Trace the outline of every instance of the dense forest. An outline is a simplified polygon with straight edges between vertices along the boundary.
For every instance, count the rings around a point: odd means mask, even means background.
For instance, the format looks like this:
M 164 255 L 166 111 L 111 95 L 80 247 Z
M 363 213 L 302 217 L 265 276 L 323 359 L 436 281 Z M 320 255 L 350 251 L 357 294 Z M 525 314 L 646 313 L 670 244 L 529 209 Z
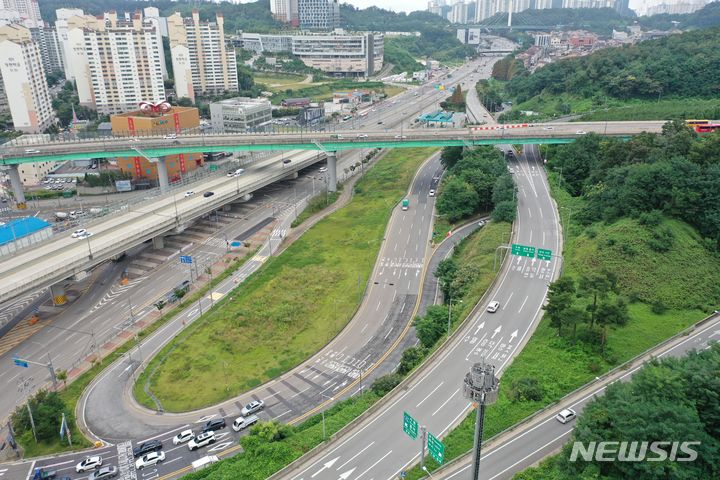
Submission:
M 539 69 L 532 75 L 525 71 L 516 74 L 507 85 L 506 92 L 520 103 L 542 93 L 558 95 L 565 94 L 589 98 L 595 95 L 602 94 L 619 99 L 639 98 L 644 99 L 656 99 L 660 97 L 716 97 L 720 91 L 720 51 L 717 47 L 720 43 L 720 27 L 706 30 L 695 31 L 625 47 L 605 49 L 588 56 L 572 59 L 562 60 Z
M 681 359 L 654 360 L 633 376 L 630 382 L 615 382 L 608 387 L 604 396 L 591 400 L 577 421 L 572 438 L 559 455 L 550 459 L 537 468 L 533 468 L 515 476 L 515 480 L 628 479 L 665 479 L 688 480 L 717 478 L 720 473 L 720 403 L 717 398 L 720 387 L 720 345 L 716 344 L 710 349 L 700 352 L 693 352 Z M 687 447 L 698 453 L 696 460 L 679 462 L 668 459 L 651 461 L 614 461 L 610 462 L 586 461 L 581 457 L 575 462 L 569 461 L 574 442 L 588 443 L 601 441 L 628 442 L 698 442 Z M 659 455 L 646 446 L 647 458 L 659 459 Z M 677 459 L 691 457 L 687 452 L 677 449 Z M 638 456 L 642 448 L 639 444 L 634 452 L 626 451 L 629 457 Z M 668 443 L 660 447 L 669 454 L 673 451 Z
M 548 155 L 548 166 L 562 172 L 564 186 L 573 196 L 582 195 L 586 200 L 586 207 L 575 217 L 589 224 L 598 221 L 613 221 L 623 217 L 635 217 L 648 224 L 657 223 L 660 213 L 692 224 L 707 240 L 710 247 L 720 249 L 720 137 L 720 133 L 700 137 L 680 120 L 664 125 L 662 134 L 640 134 L 625 142 L 619 139 L 605 138 L 591 134 L 581 138 L 571 144 L 551 149 Z M 656 234 L 656 252 L 661 253 L 673 244 L 666 231 L 659 230 Z
M 634 23 L 634 16 L 622 15 L 612 8 L 594 9 L 587 8 L 573 9 L 556 9 L 527 10 L 513 15 L 513 24 L 520 26 L 524 25 L 545 26 L 549 29 L 584 29 L 604 35 L 611 35 L 613 27 L 618 30 Z M 507 13 L 498 13 L 480 23 L 487 25 L 507 25 Z

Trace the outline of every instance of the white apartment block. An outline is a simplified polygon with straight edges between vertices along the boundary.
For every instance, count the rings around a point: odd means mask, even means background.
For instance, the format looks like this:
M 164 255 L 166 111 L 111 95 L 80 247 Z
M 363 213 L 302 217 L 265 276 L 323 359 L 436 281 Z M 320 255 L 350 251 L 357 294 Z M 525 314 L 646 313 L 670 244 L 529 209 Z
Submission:
M 0 74 L 15 129 L 28 133 L 41 133 L 54 123 L 54 115 L 52 110 L 50 93 L 47 83 L 38 45 L 33 40 L 29 29 L 19 25 L 7 25 L 0 28 Z
M 382 69 L 384 58 L 384 36 L 379 33 L 346 33 L 338 29 L 335 33 L 322 34 L 318 33 L 290 34 L 266 34 L 242 33 L 243 48 L 257 53 L 290 52 L 298 57 L 306 65 L 337 76 L 354 76 L 365 77 L 370 76 Z
M 33 39 L 37 42 L 41 52 L 41 56 L 45 70 L 48 73 L 59 71 L 64 71 L 64 63 L 62 49 L 55 29 L 48 26 L 44 26 L 39 28 L 32 28 L 31 32 Z
M 183 18 L 178 12 L 167 18 L 175 87 L 178 98 L 187 97 L 194 102 L 197 95 L 209 95 L 238 90 L 237 67 L 234 49 L 226 45 L 224 34 L 224 20 L 221 14 L 216 15 L 216 22 L 201 22 L 198 11 L 194 10 L 191 18 Z
M 468 9 L 469 5 L 462 0 L 460 0 L 453 4 L 450 13 L 450 18 L 448 19 L 451 23 L 460 24 L 466 24 L 468 21 Z
M 299 26 L 299 21 L 298 0 L 270 0 L 270 6 L 273 17 L 278 21 L 292 24 L 295 26 Z
M 137 108 L 140 102 L 162 102 L 165 98 L 163 76 L 163 62 L 160 34 L 156 24 L 143 18 L 140 12 L 119 19 L 116 12 L 108 12 L 101 18 L 92 16 L 72 17 L 68 19 L 68 39 L 72 56 L 71 65 L 81 104 L 97 109 L 99 113 L 107 115 L 126 112 Z
M 57 34 L 57 38 L 60 45 L 60 49 L 65 76 L 66 80 L 74 80 L 74 70 L 72 66 L 75 55 L 72 49 L 69 41 L 67 20 L 72 17 L 77 16 L 84 16 L 83 9 L 75 9 L 62 8 L 56 10 L 56 16 L 55 29 Z
M 23 25 L 28 28 L 37 28 L 43 26 L 43 24 L 39 8 L 38 0 L 0 0 L 0 9 L 17 12 Z

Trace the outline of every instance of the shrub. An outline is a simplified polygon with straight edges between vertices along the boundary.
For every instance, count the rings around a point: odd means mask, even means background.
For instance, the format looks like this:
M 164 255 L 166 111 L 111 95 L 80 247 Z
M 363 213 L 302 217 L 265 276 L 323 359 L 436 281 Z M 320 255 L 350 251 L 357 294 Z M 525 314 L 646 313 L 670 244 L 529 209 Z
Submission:
M 404 376 L 411 371 L 418 365 L 420 364 L 427 353 L 427 349 L 420 347 L 410 347 L 403 352 L 401 360 L 397 370 L 397 373 Z
M 543 399 L 545 393 L 543 387 L 536 378 L 528 377 L 523 377 L 511 383 L 510 389 L 508 394 L 513 402 L 522 401 L 539 401 Z
M 371 386 L 371 391 L 380 396 L 384 396 L 386 394 L 394 388 L 403 380 L 403 376 L 397 373 L 392 373 L 380 377 L 375 380 Z

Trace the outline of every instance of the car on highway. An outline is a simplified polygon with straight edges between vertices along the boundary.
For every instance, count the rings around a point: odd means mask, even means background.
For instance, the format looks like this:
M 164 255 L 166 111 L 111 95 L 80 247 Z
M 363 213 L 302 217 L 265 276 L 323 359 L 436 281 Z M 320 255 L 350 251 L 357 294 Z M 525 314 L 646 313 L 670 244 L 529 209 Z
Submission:
M 434 197 L 435 195 L 435 191 L 434 189 L 430 189 L 429 194 L 430 197 Z
M 179 445 L 187 442 L 195 438 L 195 434 L 191 429 L 187 429 L 182 431 L 175 436 L 172 441 L 174 445 Z
M 259 421 L 259 417 L 256 415 L 250 415 L 246 417 L 238 417 L 233 423 L 232 427 L 235 432 L 238 432 L 242 430 L 251 426 Z
M 228 176 L 235 177 L 240 176 L 245 173 L 245 169 L 241 168 L 239 168 L 228 174 Z
M 330 136 L 332 137 L 330 138 L 337 139 L 342 139 L 344 138 L 343 135 L 339 134 L 334 134 Z
M 160 450 L 162 449 L 162 444 L 160 440 L 150 440 L 137 445 L 133 450 L 133 456 L 136 458 L 146 455 L 148 453 Z
M 213 419 L 206 422 L 202 428 L 202 432 L 214 431 L 226 428 L 226 422 L 222 417 L 217 419 Z
M 484 226 L 486 222 L 482 220 L 478 221 L 478 227 L 483 227 Z
M 25 149 L 25 153 L 28 154 L 37 154 L 42 153 L 39 150 L 35 149 Z
M 162 138 L 167 139 L 177 139 L 177 135 L 175 134 L 167 134 Z
M 576 413 L 573 409 L 567 408 L 559 412 L 555 417 L 560 423 L 565 424 L 572 420 L 576 418 L 577 414 Z
M 207 198 L 213 196 L 214 194 L 214 192 L 210 191 L 206 191 L 203 195 L 203 197 Z
M 326 167 L 320 167 L 318 171 L 321 173 L 327 172 L 328 170 L 328 168 Z
M 588 133 L 582 130 L 577 130 L 576 133 L 576 135 L 585 135 Z
M 186 193 L 185 191 L 184 197 L 190 197 L 194 195 L 196 193 L 193 191 L 187 191 Z
M 90 232 L 83 228 L 77 230 L 72 233 L 72 238 L 85 238 L 93 234 L 90 233 Z
M 377 122 L 378 125 L 382 125 L 385 123 L 382 121 Z
M 214 431 L 208 431 L 198 435 L 193 439 L 188 442 L 188 448 L 192 451 L 214 443 L 216 442 Z
M 104 467 L 92 473 L 88 478 L 88 480 L 102 480 L 116 478 L 119 473 L 118 469 L 114 466 L 107 466 L 109 467 Z
M 291 163 L 291 159 L 286 159 L 288 158 L 284 159 L 283 160 L 283 164 L 287 164 L 286 165 Z
M 402 135 L 395 135 L 395 139 L 406 139 L 407 137 L 408 136 Z
M 497 301 L 491 301 L 488 305 L 486 309 L 488 313 L 494 313 L 499 309 L 500 303 Z
M 544 127 L 544 130 L 551 130 L 555 129 L 551 126 L 548 126 Z
M 357 134 L 356 137 L 357 138 L 359 139 L 368 138 L 368 135 L 366 134 Z
M 165 454 L 161 449 L 160 451 L 148 453 L 136 461 L 135 465 L 137 470 L 140 470 L 145 467 L 149 466 L 153 466 L 165 460 Z
M 97 469 L 101 467 L 103 462 L 101 456 L 88 456 L 76 465 L 76 473 L 83 473 L 87 471 Z
M 254 400 L 243 407 L 240 414 L 244 417 L 257 412 L 263 409 L 265 405 L 263 400 Z

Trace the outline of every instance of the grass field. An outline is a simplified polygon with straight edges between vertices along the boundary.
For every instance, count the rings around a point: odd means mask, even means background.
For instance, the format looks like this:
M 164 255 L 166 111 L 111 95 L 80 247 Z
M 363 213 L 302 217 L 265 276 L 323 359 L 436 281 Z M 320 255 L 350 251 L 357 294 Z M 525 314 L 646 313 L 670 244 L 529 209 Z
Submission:
M 311 216 L 321 211 L 327 207 L 335 203 L 340 195 L 340 191 L 334 192 L 327 192 L 324 194 L 320 194 L 310 200 L 307 206 L 292 223 L 292 228 L 299 226 L 301 224 Z
M 299 84 L 286 85 L 275 89 L 278 93 L 271 98 L 271 103 L 278 106 L 284 98 L 293 97 L 307 97 L 316 102 L 326 101 L 331 100 L 334 92 L 352 91 L 356 89 L 383 92 L 389 97 L 393 96 L 404 90 L 403 88 L 384 84 L 380 82 L 355 82 L 347 80 L 340 80 L 331 82 L 312 84 Z M 289 94 L 285 91 L 289 89 L 293 91 Z
M 340 331 L 352 316 L 358 304 L 358 278 L 366 282 L 376 258 L 391 210 L 402 197 L 419 165 L 436 150 L 432 149 L 405 149 L 392 152 L 374 166 L 356 185 L 353 200 L 346 206 L 315 225 L 278 257 L 272 258 L 243 284 L 223 299 L 187 334 L 173 341 L 158 354 L 145 371 L 152 372 L 165 355 L 165 361 L 151 378 L 151 389 L 167 411 L 184 411 L 210 405 L 239 394 L 287 371 L 314 354 Z M 135 387 L 136 398 L 149 407 L 154 406 L 141 392 L 146 378 L 143 374 Z
M 609 332 L 607 353 L 603 357 L 597 349 L 582 342 L 573 343 L 566 337 L 560 337 L 544 318 L 523 350 L 503 373 L 498 401 L 486 413 L 484 439 L 489 438 L 560 398 L 610 369 L 644 351 L 704 317 L 704 313 L 711 303 L 720 304 L 718 260 L 701 245 L 699 238 L 691 228 L 682 222 L 665 220 L 664 224 L 673 230 L 675 237 L 673 248 L 661 257 L 648 250 L 645 228 L 630 219 L 607 225 L 594 225 L 587 229 L 573 222 L 570 216 L 571 223 L 565 252 L 565 275 L 577 276 L 582 272 L 604 269 L 617 273 L 622 295 L 642 299 L 629 305 L 630 320 L 626 326 Z M 474 412 L 444 439 L 447 461 L 466 452 L 473 447 Z M 514 382 L 529 377 L 539 380 L 543 394 L 540 401 L 513 401 L 507 394 Z M 554 196 L 564 213 L 568 207 L 579 208 L 578 199 L 571 198 L 557 187 L 555 180 L 551 175 Z M 670 308 L 661 314 L 653 313 L 649 304 L 659 299 Z M 411 479 L 422 478 L 423 472 L 416 468 L 407 476 Z M 425 463 L 430 470 L 438 466 L 431 459 Z M 632 245 L 633 251 L 622 245 Z

